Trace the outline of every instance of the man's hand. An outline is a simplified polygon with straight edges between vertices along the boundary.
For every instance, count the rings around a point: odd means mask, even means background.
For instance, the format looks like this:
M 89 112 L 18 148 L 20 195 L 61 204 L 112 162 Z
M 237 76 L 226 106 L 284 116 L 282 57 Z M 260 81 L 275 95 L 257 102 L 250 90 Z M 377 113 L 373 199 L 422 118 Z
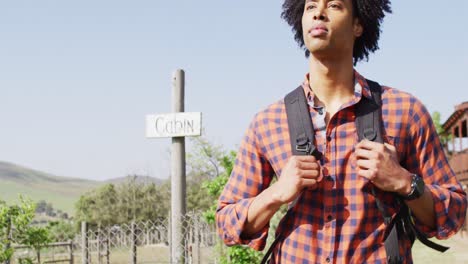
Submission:
M 411 174 L 399 164 L 397 154 L 395 147 L 387 143 L 383 144 L 374 142 L 367 140 L 363 140 L 356 145 L 355 153 L 357 159 L 358 175 L 369 179 L 375 186 L 384 191 L 396 192 L 402 195 L 407 195 L 411 189 Z
M 317 183 L 320 179 L 320 165 L 314 156 L 292 156 L 288 161 L 281 174 L 277 182 L 272 186 L 275 190 L 273 196 L 275 201 L 282 204 L 292 202 L 304 189 L 309 188 L 314 189 L 317 187 Z

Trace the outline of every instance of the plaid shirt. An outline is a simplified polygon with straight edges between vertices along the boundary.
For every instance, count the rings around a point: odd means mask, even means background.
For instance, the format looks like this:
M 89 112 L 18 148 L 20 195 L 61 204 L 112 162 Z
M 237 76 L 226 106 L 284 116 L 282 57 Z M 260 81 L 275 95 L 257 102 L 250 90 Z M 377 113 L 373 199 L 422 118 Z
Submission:
M 386 263 L 386 254 L 383 240 L 385 229 L 383 218 L 370 191 L 370 182 L 357 175 L 354 147 L 358 143 L 355 123 L 354 106 L 363 96 L 372 98 L 366 80 L 355 71 L 355 87 L 354 98 L 343 106 L 330 120 L 327 126 L 323 126 L 324 114 L 316 107 L 309 107 L 312 120 L 316 131 L 315 144 L 324 155 L 321 161 L 323 178 L 317 189 L 304 191 L 294 208 L 292 216 L 279 225 L 277 232 L 281 232 L 284 236 L 273 252 L 273 263 Z M 401 164 L 409 171 L 422 176 L 433 197 L 436 220 L 436 227 L 432 229 L 415 220 L 417 228 L 431 237 L 446 238 L 454 234 L 461 226 L 464 221 L 467 203 L 466 195 L 449 166 L 429 113 L 419 100 L 408 94 L 389 87 L 383 87 L 382 102 L 382 111 L 384 126 L 384 140 L 396 147 Z M 218 233 L 227 245 L 246 244 L 257 250 L 261 250 L 265 247 L 269 226 L 264 227 L 258 234 L 248 237 L 242 235 L 243 227 L 246 221 L 248 209 L 255 196 L 268 187 L 274 175 L 281 175 L 282 169 L 292 155 L 284 102 L 281 100 L 271 105 L 255 116 L 243 139 L 231 176 L 220 197 L 216 216 Z M 377 195 L 393 215 L 397 212 L 398 206 L 394 203 L 395 196 L 378 190 Z M 401 255 L 405 257 L 405 263 L 412 263 L 410 240 L 406 239 L 399 242 Z M 311 106 L 314 97 L 306 77 L 303 87 Z

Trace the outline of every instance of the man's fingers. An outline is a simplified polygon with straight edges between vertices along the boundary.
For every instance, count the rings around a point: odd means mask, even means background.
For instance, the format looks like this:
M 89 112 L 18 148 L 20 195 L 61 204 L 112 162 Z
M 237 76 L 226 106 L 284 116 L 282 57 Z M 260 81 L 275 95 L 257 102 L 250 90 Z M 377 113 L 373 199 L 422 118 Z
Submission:
M 299 169 L 308 170 L 318 170 L 320 166 L 317 162 L 299 162 L 298 165 L 299 165 L 298 167 Z
M 300 170 L 299 172 L 299 176 L 305 179 L 315 179 L 320 176 L 320 174 L 319 170 Z
M 356 165 L 357 163 L 358 168 L 367 170 L 368 169 L 373 168 L 375 163 L 369 160 L 365 159 L 358 159 Z
M 302 184 L 303 187 L 310 188 L 315 188 L 317 184 L 317 180 L 315 179 L 303 179 Z
M 377 142 L 370 141 L 366 139 L 363 139 L 356 145 L 356 149 L 365 149 L 370 150 L 375 149 L 378 145 L 382 145 L 379 143 L 375 143 Z
M 375 177 L 375 172 L 374 170 L 366 169 L 359 169 L 357 172 L 358 176 L 359 176 L 363 177 L 369 180 L 373 180 Z
M 370 150 L 364 149 L 360 148 L 362 149 L 356 149 L 355 154 L 357 159 L 371 159 L 376 158 L 376 153 Z
M 385 151 L 386 148 L 388 148 L 388 146 L 392 146 L 394 148 L 393 146 L 387 143 L 382 144 L 382 143 L 375 142 L 365 139 L 361 141 L 355 146 L 356 150 L 361 149 L 371 150 L 381 152 Z
M 310 155 L 301 155 L 297 156 L 293 156 L 297 161 L 302 162 L 315 162 L 317 161 L 315 157 Z

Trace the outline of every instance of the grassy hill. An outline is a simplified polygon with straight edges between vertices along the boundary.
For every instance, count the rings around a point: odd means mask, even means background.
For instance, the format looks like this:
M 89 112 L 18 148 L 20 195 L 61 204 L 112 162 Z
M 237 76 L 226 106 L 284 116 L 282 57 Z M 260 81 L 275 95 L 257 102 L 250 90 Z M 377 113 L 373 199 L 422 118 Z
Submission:
M 139 183 L 147 184 L 154 183 L 157 185 L 158 185 L 164 182 L 164 180 L 152 177 L 146 176 L 136 176 L 136 182 Z M 105 181 L 105 183 L 111 183 L 115 185 L 117 185 L 123 183 L 124 183 L 134 177 L 135 176 L 130 175 L 130 176 L 115 178 Z
M 75 178 L 61 177 L 38 171 L 10 163 L 0 161 L 0 199 L 9 203 L 18 201 L 20 193 L 36 201 L 43 200 L 52 204 L 55 209 L 59 209 L 71 215 L 74 213 L 74 205 L 81 195 L 101 185 L 109 183 L 118 184 L 125 181 L 130 176 L 104 181 L 95 181 Z M 150 177 L 137 176 L 137 181 L 160 183 L 161 180 Z
M 44 200 L 53 204 L 54 208 L 59 209 L 73 215 L 74 204 L 83 193 L 94 188 L 103 183 L 94 181 L 64 177 L 60 177 L 31 169 L 10 163 L 4 162 L 0 162 L 0 199 L 8 202 L 8 203 L 17 201 L 20 194 L 24 195 L 35 201 Z

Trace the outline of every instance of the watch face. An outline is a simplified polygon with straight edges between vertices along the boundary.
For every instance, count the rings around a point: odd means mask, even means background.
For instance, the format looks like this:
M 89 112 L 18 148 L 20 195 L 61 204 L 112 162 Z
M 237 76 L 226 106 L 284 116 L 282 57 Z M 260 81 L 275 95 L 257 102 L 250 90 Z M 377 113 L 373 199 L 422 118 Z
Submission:
M 422 177 L 415 175 L 416 186 L 416 190 L 414 190 L 418 193 L 418 197 L 422 195 L 424 191 L 425 185 L 424 181 L 423 181 Z

